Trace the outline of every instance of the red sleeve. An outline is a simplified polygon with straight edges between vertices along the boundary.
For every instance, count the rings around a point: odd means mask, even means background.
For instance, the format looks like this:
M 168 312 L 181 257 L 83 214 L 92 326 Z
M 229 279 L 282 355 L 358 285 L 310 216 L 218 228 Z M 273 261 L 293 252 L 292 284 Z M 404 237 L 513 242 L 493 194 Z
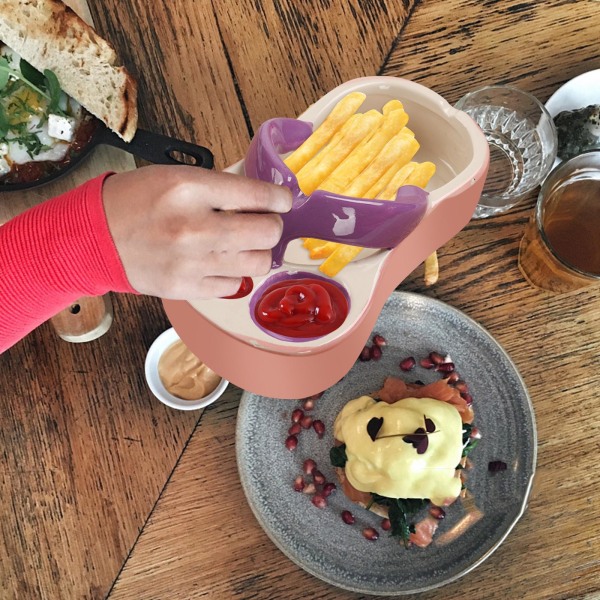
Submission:
M 0 353 L 5 350 L 40 324 L 83 296 L 96 296 L 111 291 L 135 293 L 128 281 L 110 233 L 104 211 L 102 196 L 102 185 L 108 174 L 104 174 L 77 188 L 27 211 L 0 227 Z

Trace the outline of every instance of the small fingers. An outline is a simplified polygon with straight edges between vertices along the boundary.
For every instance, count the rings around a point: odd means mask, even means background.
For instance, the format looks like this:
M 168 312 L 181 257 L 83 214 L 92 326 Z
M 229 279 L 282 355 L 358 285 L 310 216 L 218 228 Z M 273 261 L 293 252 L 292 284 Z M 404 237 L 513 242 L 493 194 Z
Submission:
M 213 232 L 215 250 L 223 251 L 232 250 L 242 251 L 251 250 L 270 250 L 279 242 L 283 229 L 283 223 L 281 217 L 276 214 L 232 213 L 219 213 L 213 216 L 216 228 Z
M 209 182 L 208 196 L 211 206 L 215 209 L 226 211 L 266 213 L 286 213 L 292 208 L 292 198 L 290 190 L 286 187 L 264 182 L 241 176 L 228 173 L 213 173 Z

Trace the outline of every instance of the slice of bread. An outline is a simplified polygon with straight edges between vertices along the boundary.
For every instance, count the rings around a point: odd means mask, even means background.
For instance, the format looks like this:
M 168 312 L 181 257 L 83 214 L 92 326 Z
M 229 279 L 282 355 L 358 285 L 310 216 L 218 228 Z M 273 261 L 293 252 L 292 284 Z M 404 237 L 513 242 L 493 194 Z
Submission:
M 126 69 L 118 64 L 118 58 L 112 46 L 60 0 L 0 0 L 0 40 L 40 71 L 50 69 L 55 73 L 64 92 L 72 97 L 126 141 L 131 141 L 137 128 L 137 85 Z

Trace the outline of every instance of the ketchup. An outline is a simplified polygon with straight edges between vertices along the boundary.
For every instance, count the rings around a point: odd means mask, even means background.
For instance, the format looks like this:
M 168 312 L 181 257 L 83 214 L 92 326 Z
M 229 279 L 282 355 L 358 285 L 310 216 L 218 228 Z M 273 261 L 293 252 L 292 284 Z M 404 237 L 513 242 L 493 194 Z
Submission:
M 314 338 L 326 335 L 337 329 L 344 321 L 348 313 L 348 300 L 339 287 L 329 281 L 313 278 L 303 278 L 301 279 L 287 279 L 271 285 L 264 291 L 255 308 L 255 319 L 260 326 L 276 335 L 294 338 Z

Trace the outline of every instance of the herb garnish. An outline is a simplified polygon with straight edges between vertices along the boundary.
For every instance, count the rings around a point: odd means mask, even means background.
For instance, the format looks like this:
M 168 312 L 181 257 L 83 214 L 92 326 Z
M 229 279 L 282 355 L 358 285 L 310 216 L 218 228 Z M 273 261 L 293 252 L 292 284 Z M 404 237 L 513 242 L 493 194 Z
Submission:
M 384 421 L 384 417 L 373 417 L 367 424 L 366 430 L 369 436 L 373 442 L 375 441 Z
M 383 425 L 384 417 L 373 417 L 367 424 L 367 432 L 373 443 L 377 439 L 381 439 L 393 437 L 402 437 L 403 441 L 412 445 L 416 449 L 418 454 L 424 454 L 428 447 L 428 438 L 429 434 L 436 433 L 436 426 L 432 419 L 424 417 L 424 427 L 419 427 L 412 433 L 400 433 L 382 436 L 378 436 L 379 431 Z

